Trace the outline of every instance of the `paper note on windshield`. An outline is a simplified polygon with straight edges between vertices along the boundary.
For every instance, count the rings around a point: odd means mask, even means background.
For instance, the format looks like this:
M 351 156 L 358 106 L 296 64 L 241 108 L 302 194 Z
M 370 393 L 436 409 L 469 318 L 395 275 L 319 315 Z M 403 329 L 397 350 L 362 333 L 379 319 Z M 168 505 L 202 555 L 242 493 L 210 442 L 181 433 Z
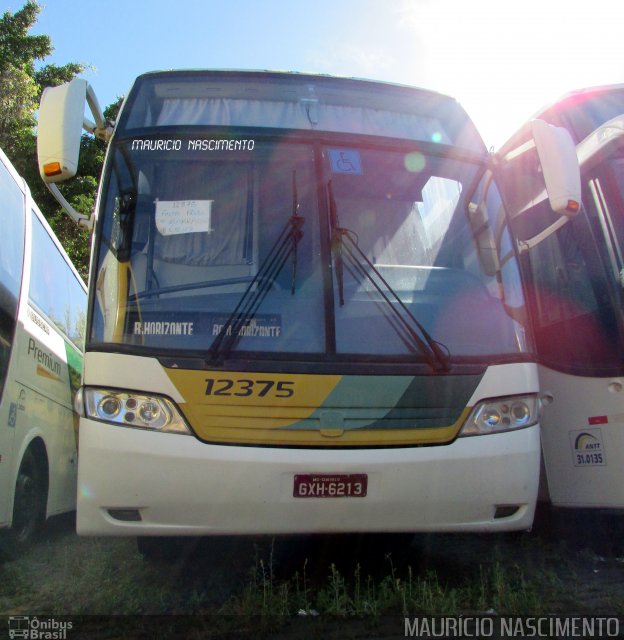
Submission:
M 166 201 L 156 200 L 156 225 L 159 232 L 165 236 L 189 233 L 208 233 L 212 232 L 211 221 L 211 209 L 213 200 L 188 200 Z

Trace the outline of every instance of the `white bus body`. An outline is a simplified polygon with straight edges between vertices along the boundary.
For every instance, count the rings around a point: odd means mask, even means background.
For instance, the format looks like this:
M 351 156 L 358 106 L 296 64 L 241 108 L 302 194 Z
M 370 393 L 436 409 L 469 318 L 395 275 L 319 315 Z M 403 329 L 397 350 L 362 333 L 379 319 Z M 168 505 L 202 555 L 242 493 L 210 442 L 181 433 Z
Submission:
M 156 72 L 139 77 L 126 100 L 110 141 L 97 208 L 88 324 L 80 443 L 78 527 L 79 534 L 157 536 L 262 533 L 389 531 L 499 531 L 530 528 L 536 501 L 540 457 L 536 370 L 526 332 L 523 293 L 495 176 L 497 169 L 468 117 L 452 98 L 397 85 L 307 75 L 254 72 Z M 40 137 L 40 173 L 48 183 L 68 177 L 76 161 L 70 148 L 50 149 Z M 68 120 L 54 105 L 65 104 L 71 91 L 42 98 L 40 132 Z M 559 180 L 549 194 L 560 197 L 575 181 Z M 547 129 L 536 134 L 550 148 L 561 144 Z
M 0 538 L 8 553 L 12 553 L 30 541 L 46 517 L 75 509 L 76 495 L 78 419 L 73 410 L 73 396 L 80 384 L 86 311 L 86 287 L 31 197 L 27 186 L 14 169 L 4 153 L 0 152 L 0 194 L 2 221 L 2 246 L 0 253 L 1 336 L 0 469 Z
M 624 316 L 623 312 L 624 248 L 624 85 L 593 88 L 575 92 L 537 113 L 536 117 L 569 131 L 576 146 L 581 173 L 583 207 L 577 216 L 566 220 L 550 235 L 524 252 L 520 262 L 526 283 L 536 341 L 542 402 L 542 444 L 549 500 L 557 507 L 624 509 Z M 549 223 L 537 204 L 531 215 L 543 218 L 543 226 Z

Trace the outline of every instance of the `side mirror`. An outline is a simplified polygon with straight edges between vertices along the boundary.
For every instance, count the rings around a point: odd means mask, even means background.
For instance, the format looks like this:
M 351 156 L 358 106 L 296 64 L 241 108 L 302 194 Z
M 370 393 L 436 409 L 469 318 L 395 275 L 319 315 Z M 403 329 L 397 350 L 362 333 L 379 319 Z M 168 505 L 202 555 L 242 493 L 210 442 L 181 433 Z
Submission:
M 579 163 L 574 143 L 567 129 L 551 125 L 541 120 L 533 120 L 520 129 L 503 147 L 497 155 L 499 174 L 516 239 L 520 252 L 527 251 L 550 236 L 581 211 L 581 180 Z M 527 236 L 519 232 L 524 222 L 530 222 Z
M 42 95 L 39 111 L 37 143 L 38 164 L 41 177 L 51 192 L 64 209 L 76 223 L 89 227 L 92 223 L 91 219 L 75 211 L 62 195 L 55 183 L 70 179 L 77 173 L 81 138 L 83 128 L 108 142 L 112 134 L 112 126 L 106 122 L 94 92 L 86 80 L 76 78 L 70 82 L 56 87 L 46 88 Z M 85 103 L 87 103 L 94 118 L 95 123 L 84 117 Z
M 75 79 L 69 83 L 45 89 L 42 96 L 39 110 L 37 148 L 39 171 L 44 182 L 49 183 L 64 181 L 74 176 L 77 172 L 87 87 L 87 80 Z
M 536 119 L 531 122 L 532 133 L 541 167 L 550 205 L 554 212 L 564 216 L 573 217 L 579 213 L 581 200 L 581 187 L 580 170 L 575 145 L 567 129 L 550 125 L 542 120 Z

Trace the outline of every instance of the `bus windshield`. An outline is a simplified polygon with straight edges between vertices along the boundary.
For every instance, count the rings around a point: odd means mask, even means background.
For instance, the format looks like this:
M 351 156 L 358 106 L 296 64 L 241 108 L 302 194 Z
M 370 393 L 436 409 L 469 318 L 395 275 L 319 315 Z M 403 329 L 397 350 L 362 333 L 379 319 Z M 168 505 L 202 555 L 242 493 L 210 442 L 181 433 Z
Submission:
M 579 143 L 604 123 L 622 114 L 622 106 L 624 99 L 624 86 L 606 86 L 574 92 L 550 107 L 542 110 L 536 116 L 550 123 L 566 127 L 571 134 L 575 142 Z
M 204 131 L 172 138 L 159 132 L 118 139 L 109 161 L 111 169 L 101 210 L 95 304 L 90 342 L 123 344 L 157 351 L 182 350 L 206 353 L 225 343 L 230 353 L 252 352 L 420 358 L 424 355 L 411 334 L 427 332 L 450 357 L 517 353 L 524 349 L 523 327 L 513 318 L 496 274 L 487 275 L 482 268 L 468 222 L 466 207 L 483 165 L 453 157 L 442 147 L 358 141 L 355 137 L 319 142 L 270 138 L 258 132 L 231 141 Z M 495 187 L 486 201 L 493 227 L 504 214 Z M 511 289 L 519 281 L 513 257 L 504 272 Z M 336 248 L 337 228 L 345 243 Z M 512 304 L 523 307 L 518 294 Z

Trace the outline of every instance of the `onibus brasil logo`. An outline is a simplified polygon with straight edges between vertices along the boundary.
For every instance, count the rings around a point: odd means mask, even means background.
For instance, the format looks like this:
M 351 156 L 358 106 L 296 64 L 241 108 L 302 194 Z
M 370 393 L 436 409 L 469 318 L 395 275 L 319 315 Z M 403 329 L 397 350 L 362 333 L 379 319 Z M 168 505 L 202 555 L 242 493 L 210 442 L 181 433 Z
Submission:
M 72 629 L 73 625 L 72 621 L 58 620 L 53 618 L 39 619 L 38 617 L 22 616 L 10 616 L 8 620 L 9 637 L 11 640 L 15 639 L 36 640 L 68 640 L 67 632 Z

